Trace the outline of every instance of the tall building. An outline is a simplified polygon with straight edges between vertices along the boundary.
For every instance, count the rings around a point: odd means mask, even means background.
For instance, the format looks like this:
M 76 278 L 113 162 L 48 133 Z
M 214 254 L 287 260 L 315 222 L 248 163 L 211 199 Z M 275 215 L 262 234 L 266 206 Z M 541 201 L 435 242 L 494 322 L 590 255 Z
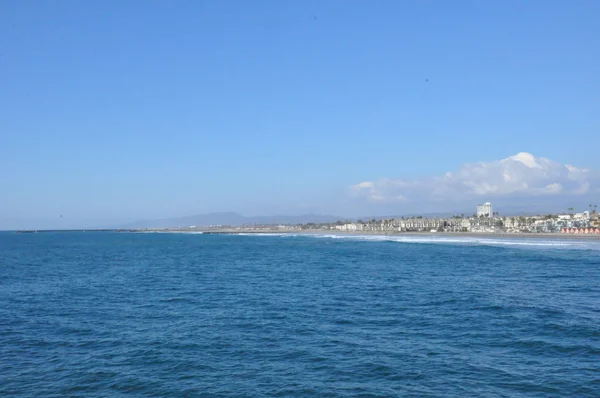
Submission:
M 484 217 L 493 217 L 493 208 L 491 202 L 487 202 L 481 205 L 477 205 L 477 217 L 483 216 Z

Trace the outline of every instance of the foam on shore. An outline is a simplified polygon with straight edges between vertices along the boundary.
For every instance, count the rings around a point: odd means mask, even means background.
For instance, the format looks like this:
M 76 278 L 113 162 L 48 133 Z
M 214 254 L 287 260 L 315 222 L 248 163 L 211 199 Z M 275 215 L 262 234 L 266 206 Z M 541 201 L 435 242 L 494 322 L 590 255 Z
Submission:
M 416 244 L 441 244 L 475 246 L 477 245 L 492 246 L 536 247 L 595 250 L 600 251 L 600 242 L 596 241 L 573 240 L 573 239 L 566 240 L 535 238 L 497 238 L 475 237 L 448 237 L 428 235 L 424 236 L 407 235 L 403 236 L 381 235 L 349 235 L 327 234 L 297 234 L 275 233 L 241 233 L 235 235 L 250 236 L 294 237 L 306 237 L 324 239 L 349 240 L 358 241 L 411 243 Z
M 600 251 L 600 240 L 578 239 L 571 237 L 562 239 L 558 236 L 553 238 L 517 236 L 488 237 L 482 236 L 463 236 L 451 235 L 447 236 L 437 235 L 413 235 L 409 234 L 403 235 L 353 234 L 315 233 L 271 232 L 235 232 L 231 231 L 223 234 L 235 236 L 275 237 L 284 238 L 296 237 L 341 240 L 372 242 L 391 242 L 415 244 L 436 244 L 478 246 L 515 247 L 523 247 L 557 249 L 572 249 Z M 203 231 L 190 231 L 162 230 L 160 231 L 139 231 L 143 233 L 199 234 L 203 234 Z
M 159 233 L 178 234 L 204 234 L 204 232 L 200 231 L 188 231 L 168 230 L 150 230 L 146 231 L 137 231 L 137 233 Z

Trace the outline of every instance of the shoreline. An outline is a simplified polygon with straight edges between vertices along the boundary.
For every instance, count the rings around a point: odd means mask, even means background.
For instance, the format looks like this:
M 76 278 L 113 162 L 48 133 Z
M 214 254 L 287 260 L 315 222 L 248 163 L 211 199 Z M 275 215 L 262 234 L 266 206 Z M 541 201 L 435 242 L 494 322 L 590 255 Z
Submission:
M 600 241 L 600 234 L 574 234 L 552 233 L 527 233 L 523 232 L 517 233 L 495 232 L 447 232 L 413 231 L 409 232 L 387 231 L 348 231 L 317 229 L 305 230 L 255 229 L 238 229 L 234 228 L 212 229 L 176 229 L 170 228 L 160 229 L 97 229 L 75 230 L 30 230 L 6 231 L 20 234 L 45 233 L 109 232 L 124 233 L 172 233 L 218 235 L 308 235 L 359 236 L 409 237 L 427 237 L 432 238 L 455 237 L 501 239 L 536 239 Z
M 347 236 L 365 236 L 412 237 L 433 237 L 431 238 L 452 237 L 488 238 L 513 239 L 552 239 L 575 240 L 579 239 L 600 241 L 600 235 L 582 234 L 540 233 L 497 233 L 475 232 L 393 232 L 367 231 L 347 231 L 313 230 L 292 231 L 282 230 L 247 230 L 225 229 L 222 230 L 200 230 L 196 231 L 188 230 L 164 230 L 163 232 L 178 232 L 182 233 L 191 232 L 201 232 L 207 235 L 250 235 L 255 234 L 288 235 L 324 235 Z M 149 232 L 161 232 L 157 230 Z

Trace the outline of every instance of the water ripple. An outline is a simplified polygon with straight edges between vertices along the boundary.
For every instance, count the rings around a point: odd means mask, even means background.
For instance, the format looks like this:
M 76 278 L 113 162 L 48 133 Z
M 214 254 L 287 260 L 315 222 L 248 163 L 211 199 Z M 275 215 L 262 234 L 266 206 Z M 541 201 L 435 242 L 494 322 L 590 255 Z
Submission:
M 283 238 L 173 234 L 60 234 L 0 234 L 0 396 L 275 396 L 352 396 L 495 397 L 600 396 L 600 261 L 595 248 L 542 242 L 441 242 L 294 236 Z

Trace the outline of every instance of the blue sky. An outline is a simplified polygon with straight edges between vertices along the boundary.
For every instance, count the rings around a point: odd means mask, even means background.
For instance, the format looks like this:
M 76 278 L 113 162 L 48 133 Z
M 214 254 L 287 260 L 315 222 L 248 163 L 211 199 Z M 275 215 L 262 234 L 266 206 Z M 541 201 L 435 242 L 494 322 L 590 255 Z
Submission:
M 382 180 L 427 181 L 476 162 L 496 162 L 522 152 L 589 170 L 590 188 L 581 199 L 596 198 L 600 145 L 600 3 L 596 1 L 495 1 L 401 1 L 177 1 L 26 1 L 0 2 L 0 221 L 0 228 L 14 226 L 24 219 L 69 226 L 231 210 L 250 215 L 313 212 L 353 215 L 435 209 L 421 199 L 378 202 L 368 195 L 355 195 L 356 184 Z M 470 206 L 481 198 L 472 194 L 453 207 Z M 500 200 L 509 204 L 515 192 L 501 189 Z M 539 192 L 519 191 L 517 196 L 539 196 Z

